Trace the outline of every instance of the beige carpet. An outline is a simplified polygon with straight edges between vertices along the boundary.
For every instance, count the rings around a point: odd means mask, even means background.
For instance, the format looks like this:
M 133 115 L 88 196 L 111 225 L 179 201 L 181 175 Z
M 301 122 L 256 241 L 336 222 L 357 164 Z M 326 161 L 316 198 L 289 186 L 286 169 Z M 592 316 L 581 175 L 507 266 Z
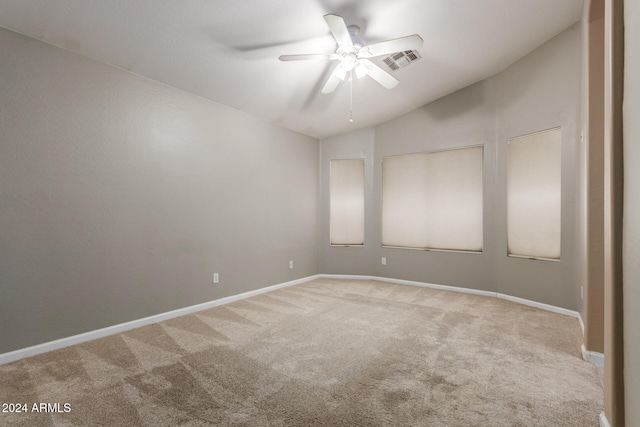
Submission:
M 0 413 L 0 425 L 49 426 L 100 426 L 104 425 L 189 426 L 215 425 L 266 426 L 597 426 L 602 406 L 602 390 L 595 367 L 580 358 L 581 337 L 576 319 L 493 298 L 378 282 L 321 279 L 90 342 L 0 366 L 0 403 L 27 403 L 28 413 Z M 31 412 L 34 403 L 58 403 L 60 413 Z

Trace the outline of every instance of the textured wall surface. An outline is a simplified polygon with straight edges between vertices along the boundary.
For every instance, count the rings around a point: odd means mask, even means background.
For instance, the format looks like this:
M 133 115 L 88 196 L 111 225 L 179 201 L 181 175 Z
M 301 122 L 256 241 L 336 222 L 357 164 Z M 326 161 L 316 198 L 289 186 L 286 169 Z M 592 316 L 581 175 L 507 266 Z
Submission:
M 374 170 L 373 176 L 368 175 L 366 185 L 374 191 L 366 212 L 368 251 L 375 258 L 366 273 L 360 249 L 328 248 L 328 225 L 324 206 L 321 257 L 322 273 L 348 273 L 349 259 L 359 268 L 351 274 L 366 274 L 499 292 L 574 310 L 580 309 L 578 273 L 582 264 L 580 245 L 580 185 L 578 165 L 582 157 L 579 151 L 581 102 L 580 26 L 576 24 L 499 74 L 374 128 L 374 155 L 366 165 Z M 484 144 L 484 249 L 482 254 L 380 248 L 381 162 L 385 156 L 463 147 Z M 508 138 L 562 126 L 563 151 L 562 156 L 562 250 L 560 262 L 540 261 L 507 257 L 506 238 L 506 159 Z M 361 142 L 335 138 L 322 141 L 322 174 L 328 173 L 327 163 L 332 158 L 339 158 L 351 150 L 361 146 Z M 380 256 L 387 257 L 387 265 L 381 265 Z M 327 197 L 326 186 L 323 190 L 324 201 Z
M 318 140 L 280 128 L 226 107 L 5 30 L 0 30 L 0 289 L 0 353 L 318 273 Z M 212 285 L 212 272 L 220 273 L 220 284 Z M 294 260 L 295 269 L 290 270 L 288 260 Z

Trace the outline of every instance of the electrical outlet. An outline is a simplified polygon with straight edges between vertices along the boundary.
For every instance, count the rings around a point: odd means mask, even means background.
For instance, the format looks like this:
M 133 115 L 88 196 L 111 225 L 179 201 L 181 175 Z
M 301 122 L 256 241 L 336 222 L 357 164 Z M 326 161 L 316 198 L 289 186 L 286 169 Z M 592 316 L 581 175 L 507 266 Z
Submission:
M 382 265 L 386 265 L 387 261 L 386 263 L 386 257 L 382 257 L 381 259 L 381 263 Z
M 213 276 L 213 283 L 215 284 L 219 283 L 219 273 L 214 273 Z
M 289 263 L 289 269 L 293 269 L 294 267 L 294 265 L 293 260 L 290 260 Z

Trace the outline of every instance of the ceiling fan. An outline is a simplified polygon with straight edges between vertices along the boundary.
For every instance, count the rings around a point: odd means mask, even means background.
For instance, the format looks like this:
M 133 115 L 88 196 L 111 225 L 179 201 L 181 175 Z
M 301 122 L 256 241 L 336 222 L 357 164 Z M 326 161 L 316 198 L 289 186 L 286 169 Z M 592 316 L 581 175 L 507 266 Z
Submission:
M 332 93 L 338 85 L 349 74 L 351 79 L 351 73 L 355 72 L 357 79 L 367 75 L 387 89 L 393 88 L 399 83 L 397 79 L 368 59 L 404 51 L 408 51 L 420 48 L 423 42 L 422 38 L 417 34 L 367 45 L 359 36 L 359 27 L 354 25 L 346 26 L 342 17 L 332 14 L 326 14 L 324 18 L 338 46 L 334 54 L 308 54 L 282 55 L 278 58 L 282 61 L 309 60 L 339 60 L 340 62 L 335 68 L 322 89 L 322 93 Z

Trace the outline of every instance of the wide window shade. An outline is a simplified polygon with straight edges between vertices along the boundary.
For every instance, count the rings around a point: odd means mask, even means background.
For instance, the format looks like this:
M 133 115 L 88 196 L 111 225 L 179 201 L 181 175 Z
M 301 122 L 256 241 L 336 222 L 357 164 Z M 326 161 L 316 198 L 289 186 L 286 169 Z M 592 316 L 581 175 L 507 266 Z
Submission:
M 330 244 L 335 245 L 364 245 L 364 159 L 358 159 L 340 160 L 331 160 L 330 165 Z
M 383 223 L 382 242 L 384 246 L 406 247 L 410 248 L 478 251 L 482 251 L 482 221 L 483 215 L 482 186 L 483 152 L 482 147 L 467 148 L 430 153 L 421 153 L 383 158 Z
M 561 240 L 561 134 L 560 128 L 550 130 L 509 140 L 508 157 L 508 191 L 507 195 L 508 221 L 508 253 L 512 255 L 556 259 L 560 259 Z

